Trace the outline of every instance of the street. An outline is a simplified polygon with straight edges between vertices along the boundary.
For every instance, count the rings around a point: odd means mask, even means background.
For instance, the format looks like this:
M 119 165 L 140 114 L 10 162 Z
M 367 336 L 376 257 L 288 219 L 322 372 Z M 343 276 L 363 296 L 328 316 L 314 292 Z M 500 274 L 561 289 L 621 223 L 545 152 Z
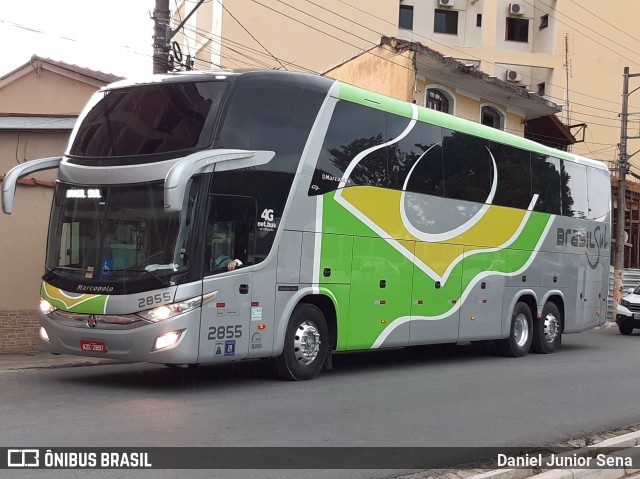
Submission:
M 560 351 L 551 355 L 529 355 L 519 360 L 493 356 L 475 345 L 441 346 L 335 355 L 333 371 L 324 371 L 317 380 L 306 382 L 282 382 L 271 378 L 265 364 L 259 361 L 188 369 L 171 369 L 161 365 L 130 364 L 0 372 L 0 427 L 3 447 L 22 447 L 286 446 L 542 446 L 638 423 L 640 416 L 636 365 L 640 363 L 640 333 L 622 337 L 615 327 L 565 336 Z M 307 472 L 290 477 L 388 477 L 394 472 L 359 471 Z M 104 477 L 105 471 L 87 471 L 81 477 Z M 257 477 L 283 477 L 276 471 L 266 471 Z M 214 477 L 239 477 L 232 470 Z M 13 477 L 32 477 L 16 473 Z

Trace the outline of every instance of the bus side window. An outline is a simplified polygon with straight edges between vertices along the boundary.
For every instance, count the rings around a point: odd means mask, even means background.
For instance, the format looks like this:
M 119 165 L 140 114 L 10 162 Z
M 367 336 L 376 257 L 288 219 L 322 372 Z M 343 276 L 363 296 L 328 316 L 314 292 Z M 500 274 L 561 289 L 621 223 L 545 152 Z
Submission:
M 226 195 L 210 195 L 205 248 L 205 274 L 214 274 L 226 271 L 229 261 L 240 260 L 244 266 L 251 264 L 254 253 L 254 231 L 256 224 L 256 207 L 255 200 L 249 197 Z

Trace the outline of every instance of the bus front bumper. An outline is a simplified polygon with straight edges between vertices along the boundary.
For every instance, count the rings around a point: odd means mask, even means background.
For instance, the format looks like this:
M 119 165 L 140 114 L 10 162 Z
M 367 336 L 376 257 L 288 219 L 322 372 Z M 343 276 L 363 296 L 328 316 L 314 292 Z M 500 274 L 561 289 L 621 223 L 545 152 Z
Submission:
M 195 364 L 198 360 L 200 317 L 200 309 L 198 308 L 170 319 L 153 323 L 147 323 L 131 329 L 110 329 L 101 327 L 99 317 L 96 325 L 91 321 L 75 321 L 74 325 L 65 324 L 42 313 L 39 315 L 41 343 L 44 351 L 53 353 L 136 361 L 167 364 Z

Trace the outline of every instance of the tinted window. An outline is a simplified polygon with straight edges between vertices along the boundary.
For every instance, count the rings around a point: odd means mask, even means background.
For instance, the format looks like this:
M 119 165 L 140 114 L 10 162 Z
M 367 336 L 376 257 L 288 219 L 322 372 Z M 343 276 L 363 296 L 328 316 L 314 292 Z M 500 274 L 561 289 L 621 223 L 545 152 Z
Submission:
M 536 153 L 531 153 L 533 194 L 539 195 L 538 199 L 534 207 L 534 211 L 555 214 L 561 214 L 561 200 L 560 159 Z
M 588 219 L 600 219 L 609 212 L 611 190 L 609 172 L 605 170 L 587 167 L 588 195 L 588 204 L 589 208 L 588 215 Z
M 382 145 L 387 137 L 385 113 L 379 110 L 369 108 L 350 102 L 342 101 L 337 104 L 320 153 L 309 192 L 310 195 L 323 194 L 337 189 L 349 165 L 359 153 L 375 146 Z M 363 185 L 387 186 L 388 182 L 386 148 L 380 148 L 370 153 L 360 161 L 351 174 L 346 186 Z
M 390 174 L 390 188 L 401 189 L 427 194 L 442 196 L 443 192 L 443 175 L 441 138 L 441 128 L 421 122 L 417 122 L 409 133 L 400 141 L 389 146 L 388 151 Z M 390 133 L 400 135 L 395 125 L 407 127 L 409 119 L 388 115 L 388 126 Z
M 479 138 L 461 133 L 443 129 L 444 186 L 444 195 L 448 198 L 484 203 L 490 195 L 492 178 L 492 163 L 488 148 L 489 142 Z
M 502 144 L 492 143 L 491 150 L 497 166 L 498 174 L 498 182 L 497 189 L 493 204 L 503 206 L 525 209 L 529 206 L 532 197 L 531 188 L 530 152 Z
M 246 198 L 251 198 L 255 205 L 257 217 L 253 225 L 248 226 L 248 231 L 251 235 L 252 252 L 248 253 L 249 264 L 257 263 L 265 259 L 271 248 L 277 228 L 279 227 L 292 181 L 293 175 L 285 173 L 265 171 L 245 170 L 238 170 L 214 173 L 211 186 L 211 193 L 217 196 L 229 198 L 238 198 L 239 203 L 246 206 Z M 241 256 L 239 259 L 244 260 Z
M 259 169 L 282 171 L 296 173 L 303 150 L 325 95 L 276 84 L 269 84 L 262 81 L 246 80 L 234 90 L 232 101 L 225 117 L 219 146 L 223 148 L 276 151 L 276 156 L 271 162 Z
M 103 96 L 86 115 L 79 127 L 70 150 L 71 155 L 90 157 L 105 157 L 145 155 L 208 147 L 212 141 L 212 132 L 214 119 L 227 84 L 223 82 L 176 83 L 144 85 L 113 90 L 98 94 Z
M 562 214 L 565 216 L 571 216 L 579 218 L 586 218 L 588 210 L 587 189 L 586 166 L 568 161 L 562 159 L 561 163 L 562 199 Z

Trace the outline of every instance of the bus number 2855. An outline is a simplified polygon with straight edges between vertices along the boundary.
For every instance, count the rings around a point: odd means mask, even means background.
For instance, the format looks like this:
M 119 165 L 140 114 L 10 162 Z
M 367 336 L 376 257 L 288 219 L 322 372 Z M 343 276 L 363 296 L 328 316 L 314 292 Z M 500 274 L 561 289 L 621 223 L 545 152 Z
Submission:
M 230 325 L 226 326 L 210 327 L 209 329 L 208 340 L 236 339 L 241 338 L 242 336 L 242 325 Z

